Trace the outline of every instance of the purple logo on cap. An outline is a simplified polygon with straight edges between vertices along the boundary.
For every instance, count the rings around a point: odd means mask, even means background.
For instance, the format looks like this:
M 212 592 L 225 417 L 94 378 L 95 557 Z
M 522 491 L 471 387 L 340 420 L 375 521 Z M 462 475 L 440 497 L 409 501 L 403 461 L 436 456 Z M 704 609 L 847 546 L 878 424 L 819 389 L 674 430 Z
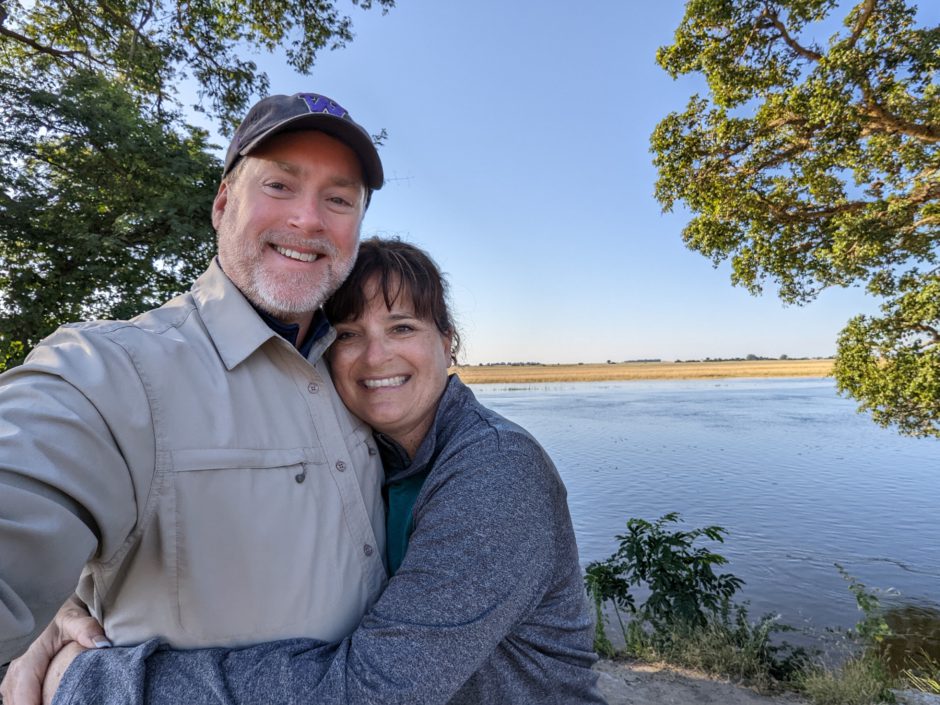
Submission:
M 343 107 L 337 104 L 333 100 L 317 94 L 303 93 L 299 93 L 297 97 L 303 100 L 311 113 L 327 113 L 339 118 L 344 118 L 349 114 Z

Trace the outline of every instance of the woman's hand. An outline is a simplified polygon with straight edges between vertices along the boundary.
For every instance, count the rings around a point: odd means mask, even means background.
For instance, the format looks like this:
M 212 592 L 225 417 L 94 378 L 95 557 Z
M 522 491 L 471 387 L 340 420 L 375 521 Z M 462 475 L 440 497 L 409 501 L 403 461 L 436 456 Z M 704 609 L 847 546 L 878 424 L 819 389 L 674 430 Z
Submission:
M 22 656 L 12 661 L 0 688 L 4 705 L 38 705 L 51 702 L 57 685 L 68 666 L 77 655 L 86 649 L 107 647 L 111 645 L 99 623 L 91 617 L 82 603 L 74 595 L 60 608 L 53 620 Z

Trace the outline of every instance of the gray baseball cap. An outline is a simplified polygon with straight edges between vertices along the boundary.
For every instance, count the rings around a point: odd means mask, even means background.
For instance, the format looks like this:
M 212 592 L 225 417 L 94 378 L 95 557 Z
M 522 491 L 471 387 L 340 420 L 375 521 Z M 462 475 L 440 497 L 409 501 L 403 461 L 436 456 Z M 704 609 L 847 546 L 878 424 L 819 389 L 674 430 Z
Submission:
M 370 136 L 365 129 L 355 122 L 344 108 L 328 97 L 312 93 L 298 93 L 293 95 L 274 95 L 266 97 L 254 105 L 236 131 L 225 158 L 223 177 L 229 173 L 241 157 L 247 155 L 272 136 L 288 131 L 303 130 L 318 130 L 338 139 L 351 148 L 359 158 L 367 188 L 374 190 L 380 189 L 384 182 L 384 172 L 377 150 Z

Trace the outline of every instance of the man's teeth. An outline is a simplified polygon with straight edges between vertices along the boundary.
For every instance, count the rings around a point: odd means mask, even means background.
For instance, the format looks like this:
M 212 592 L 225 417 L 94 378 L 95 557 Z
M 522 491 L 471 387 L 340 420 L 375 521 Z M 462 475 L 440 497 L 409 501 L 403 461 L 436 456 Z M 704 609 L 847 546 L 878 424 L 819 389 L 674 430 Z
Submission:
M 305 262 L 313 262 L 320 256 L 314 253 L 303 253 L 287 248 L 275 245 L 274 247 L 276 251 L 284 256 L 297 260 Z
M 371 389 L 383 387 L 399 386 L 405 383 L 407 376 L 397 376 L 381 379 L 372 379 L 364 380 L 364 384 L 366 387 Z

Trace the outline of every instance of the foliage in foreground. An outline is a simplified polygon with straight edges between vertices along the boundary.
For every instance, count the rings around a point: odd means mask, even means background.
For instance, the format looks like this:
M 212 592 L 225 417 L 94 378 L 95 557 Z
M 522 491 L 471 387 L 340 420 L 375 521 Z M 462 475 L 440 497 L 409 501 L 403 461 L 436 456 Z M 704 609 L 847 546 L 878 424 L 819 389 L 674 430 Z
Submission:
M 588 564 L 585 579 L 587 588 L 595 603 L 598 621 L 596 648 L 603 655 L 612 656 L 616 653 L 605 633 L 602 607 L 606 603 L 610 605 L 618 621 L 628 654 L 645 659 L 658 659 L 746 681 L 768 691 L 803 669 L 807 654 L 786 644 L 772 645 L 771 635 L 788 629 L 779 625 L 774 617 L 766 616 L 755 623 L 749 620 L 746 607 L 732 604 L 732 597 L 744 582 L 730 573 L 716 573 L 714 567 L 726 564 L 726 559 L 713 551 L 695 544 L 701 539 L 722 543 L 726 532 L 720 525 L 689 530 L 669 529 L 681 520 L 677 513 L 669 513 L 651 523 L 642 519 L 629 519 L 626 534 L 617 536 L 620 546 L 608 560 Z M 639 606 L 631 589 L 644 588 L 649 594 Z
M 925 654 L 920 658 L 914 658 L 912 666 L 902 671 L 901 675 L 911 687 L 922 692 L 936 695 L 940 695 L 940 663 Z
M 895 679 L 890 675 L 888 665 L 882 657 L 880 646 L 891 633 L 876 593 L 852 576 L 840 565 L 836 563 L 836 568 L 846 582 L 863 616 L 848 635 L 858 647 L 858 651 L 851 656 L 835 670 L 816 664 L 799 678 L 797 685 L 816 705 L 870 705 L 874 703 L 894 703 L 895 699 L 890 689 L 895 683 Z
M 658 50 L 657 61 L 671 75 L 702 74 L 708 82 L 708 97 L 692 96 L 685 111 L 668 115 L 655 129 L 650 142 L 659 176 L 655 195 L 666 211 L 682 202 L 694 215 L 682 233 L 685 243 L 717 264 L 730 259 L 733 283 L 759 294 L 767 282 L 776 283 L 782 301 L 804 305 L 828 287 L 862 286 L 882 300 L 881 315 L 853 318 L 839 336 L 835 375 L 839 390 L 854 397 L 876 422 L 915 436 L 940 436 L 940 86 L 935 80 L 940 64 L 940 26 L 919 26 L 916 8 L 903 0 L 870 0 L 843 4 L 827 0 L 689 0 L 672 44 Z
M 648 660 L 660 660 L 745 682 L 765 691 L 787 688 L 802 691 L 815 705 L 870 705 L 895 702 L 891 690 L 897 680 L 890 674 L 882 645 L 892 634 L 876 593 L 837 565 L 863 616 L 847 635 L 856 649 L 837 670 L 823 666 L 819 655 L 774 639 L 775 635 L 793 630 L 770 615 L 752 623 L 745 606 L 733 604 L 734 595 L 743 582 L 729 573 L 716 574 L 713 566 L 726 565 L 726 558 L 695 544 L 701 540 L 723 542 L 726 531 L 718 525 L 689 531 L 671 528 L 681 520 L 674 512 L 651 522 L 640 519 L 629 519 L 626 534 L 618 536 L 619 548 L 608 560 L 589 563 L 584 579 L 597 608 L 598 628 L 595 648 L 606 657 L 618 655 L 606 634 L 603 606 L 608 605 L 615 615 L 624 640 L 626 655 Z M 926 658 L 902 673 L 907 683 L 927 692 L 939 685 L 940 666 Z M 639 605 L 636 588 L 649 594 Z

